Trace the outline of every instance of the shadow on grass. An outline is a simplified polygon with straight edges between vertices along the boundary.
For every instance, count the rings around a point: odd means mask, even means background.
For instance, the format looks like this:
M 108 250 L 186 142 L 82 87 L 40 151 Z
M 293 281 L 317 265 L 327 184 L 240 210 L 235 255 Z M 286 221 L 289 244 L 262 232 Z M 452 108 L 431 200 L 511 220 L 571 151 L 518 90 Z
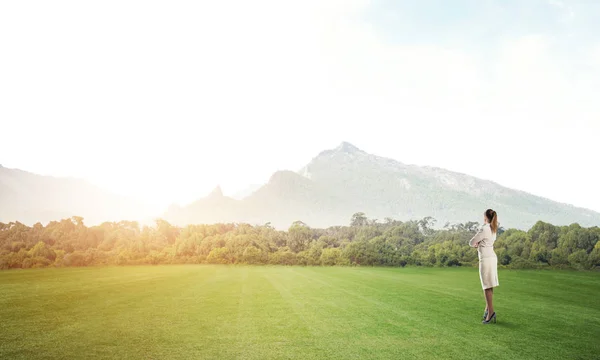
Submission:
M 495 324 L 492 325 L 508 329 L 517 329 L 521 327 L 521 324 L 508 321 L 499 321 Z

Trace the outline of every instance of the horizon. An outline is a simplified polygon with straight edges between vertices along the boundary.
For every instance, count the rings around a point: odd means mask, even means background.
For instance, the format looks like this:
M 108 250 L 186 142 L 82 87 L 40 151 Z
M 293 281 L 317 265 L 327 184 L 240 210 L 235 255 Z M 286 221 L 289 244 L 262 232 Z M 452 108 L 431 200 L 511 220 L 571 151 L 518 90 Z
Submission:
M 186 203 L 178 203 L 173 201 L 159 208 L 158 206 L 153 209 L 158 214 L 148 215 L 137 220 L 141 221 L 145 221 L 151 218 L 160 218 L 169 207 L 176 206 L 184 207 L 213 194 L 218 188 L 222 195 L 237 200 L 242 200 L 249 196 L 259 188 L 267 184 L 271 176 L 277 172 L 286 171 L 290 171 L 298 174 L 304 177 L 304 175 L 300 174 L 298 169 L 281 169 L 272 172 L 265 181 L 259 184 L 250 184 L 233 192 L 223 188 L 222 184 L 217 184 L 211 188 L 208 192 Z M 405 163 L 397 159 L 388 158 L 373 154 L 347 141 L 342 141 L 337 146 L 324 149 L 317 154 L 311 157 L 313 160 L 325 152 L 346 148 L 344 151 L 357 151 L 376 156 L 392 160 L 407 166 L 414 166 L 424 168 L 436 168 L 452 172 L 457 174 L 470 176 L 479 180 L 491 182 L 511 190 L 524 191 L 520 189 L 510 188 L 492 179 L 477 178 L 472 175 L 434 166 Z M 71 177 L 56 177 L 51 175 L 35 174 L 24 169 L 12 168 L 8 168 L 0 164 L 0 168 L 5 168 L 11 170 L 15 170 L 27 172 L 35 175 L 83 181 L 99 188 L 105 191 L 110 191 L 83 178 Z M 554 199 L 527 192 L 528 194 L 559 203 L 600 213 L 600 211 L 595 209 L 582 207 L 577 205 L 558 201 Z M 144 203 L 141 199 L 114 192 L 113 194 L 120 195 Z M 304 165 L 309 165 L 310 160 Z
M 290 2 L 263 0 L 250 4 L 238 0 L 227 3 L 178 2 L 176 7 L 132 1 L 83 4 L 68 2 L 0 5 L 0 31 L 12 34 L 0 40 L 9 55 L 0 59 L 0 95 L 5 101 L 0 111 L 5 136 L 0 144 L 1 165 L 47 176 L 79 178 L 111 192 L 139 199 L 156 209 L 194 202 L 219 185 L 229 197 L 265 181 L 278 170 L 297 171 L 319 153 L 345 140 L 368 153 L 410 164 L 440 168 L 486 180 L 552 200 L 600 212 L 600 193 L 596 192 L 596 172 L 590 164 L 599 130 L 600 107 L 593 95 L 600 92 L 600 41 L 596 34 L 600 4 L 553 0 L 442 3 L 433 0 L 419 3 L 354 0 Z M 492 139 L 486 138 L 489 129 L 495 130 Z

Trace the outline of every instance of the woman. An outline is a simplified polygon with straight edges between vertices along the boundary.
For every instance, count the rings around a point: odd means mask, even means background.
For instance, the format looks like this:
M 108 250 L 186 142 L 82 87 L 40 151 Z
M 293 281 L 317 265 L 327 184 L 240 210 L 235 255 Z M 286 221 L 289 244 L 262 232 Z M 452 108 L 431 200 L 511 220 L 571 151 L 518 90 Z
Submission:
M 496 235 L 498 227 L 498 222 L 497 213 L 491 209 L 487 209 L 484 214 L 484 225 L 476 235 L 470 240 L 469 245 L 478 249 L 480 279 L 483 289 L 486 302 L 486 306 L 483 318 L 483 324 L 488 324 L 492 322 L 496 323 L 496 314 L 493 307 L 493 288 L 499 286 L 497 270 L 497 257 L 494 251 L 493 245 L 496 239 Z

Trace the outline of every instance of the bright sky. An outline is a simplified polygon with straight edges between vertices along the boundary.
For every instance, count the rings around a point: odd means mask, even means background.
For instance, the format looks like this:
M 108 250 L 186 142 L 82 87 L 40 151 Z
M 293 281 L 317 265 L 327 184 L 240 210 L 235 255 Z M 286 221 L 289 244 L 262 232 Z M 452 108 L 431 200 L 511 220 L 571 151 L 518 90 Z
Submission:
M 109 190 L 145 199 L 158 209 L 174 202 L 186 203 L 206 194 L 219 183 L 227 195 L 243 189 L 248 185 L 265 182 L 275 170 L 298 170 L 323 149 L 333 148 L 345 139 L 366 151 L 408 163 L 441 167 L 492 180 L 510 187 L 600 211 L 597 156 L 600 119 L 600 1 L 572 0 L 419 1 L 361 0 L 68 1 L 21 1 L 0 1 L 0 164 L 46 175 L 82 177 Z

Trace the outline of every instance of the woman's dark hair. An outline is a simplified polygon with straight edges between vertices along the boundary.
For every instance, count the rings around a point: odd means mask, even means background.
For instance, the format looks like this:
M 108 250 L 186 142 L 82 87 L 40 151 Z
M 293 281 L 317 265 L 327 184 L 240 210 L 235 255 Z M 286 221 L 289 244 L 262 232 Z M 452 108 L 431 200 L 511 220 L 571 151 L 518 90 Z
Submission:
M 487 209 L 489 210 L 486 210 L 485 215 L 490 225 L 491 229 L 493 233 L 497 233 L 498 225 L 497 212 L 491 209 Z

